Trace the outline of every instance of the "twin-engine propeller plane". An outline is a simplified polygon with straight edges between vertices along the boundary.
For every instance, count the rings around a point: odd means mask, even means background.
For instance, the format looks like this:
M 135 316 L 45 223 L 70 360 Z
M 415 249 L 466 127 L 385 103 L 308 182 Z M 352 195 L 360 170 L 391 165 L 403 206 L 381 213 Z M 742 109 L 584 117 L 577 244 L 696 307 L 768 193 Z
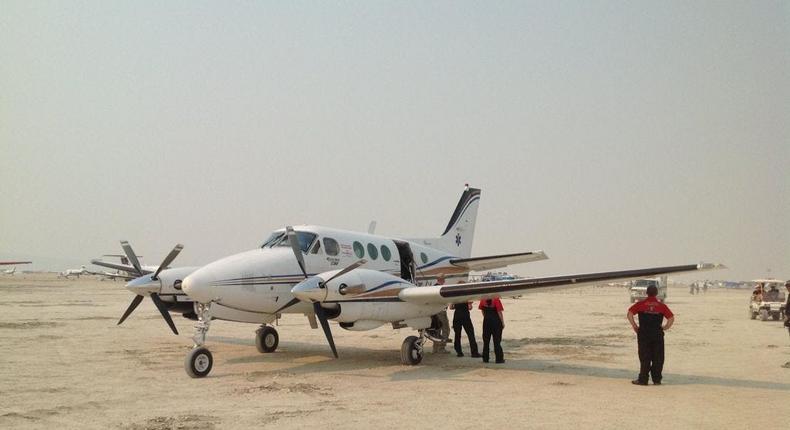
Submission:
M 183 280 L 182 289 L 197 302 L 198 322 L 194 339 L 195 345 L 185 359 L 186 372 L 193 377 L 204 377 L 212 370 L 213 356 L 204 345 L 211 320 L 216 318 L 263 324 L 255 337 L 259 352 L 273 352 L 277 347 L 280 335 L 269 325 L 283 312 L 307 314 L 314 329 L 318 318 L 334 357 L 338 356 L 329 322 L 334 320 L 344 329 L 354 331 L 370 330 L 389 323 L 394 328 L 410 327 L 418 331 L 418 336 L 408 336 L 401 345 L 401 362 L 410 365 L 421 363 L 425 340 L 439 341 L 434 334 L 434 316 L 451 303 L 503 296 L 516 296 L 533 290 L 604 283 L 613 281 L 718 268 L 710 263 L 620 271 L 489 282 L 456 283 L 440 286 L 419 286 L 435 280 L 440 274 L 455 282 L 467 279 L 470 271 L 488 270 L 548 258 L 542 251 L 480 257 L 470 257 L 481 190 L 466 187 L 442 236 L 425 239 L 400 239 L 310 225 L 290 227 L 274 231 L 260 248 L 224 258 L 196 270 Z

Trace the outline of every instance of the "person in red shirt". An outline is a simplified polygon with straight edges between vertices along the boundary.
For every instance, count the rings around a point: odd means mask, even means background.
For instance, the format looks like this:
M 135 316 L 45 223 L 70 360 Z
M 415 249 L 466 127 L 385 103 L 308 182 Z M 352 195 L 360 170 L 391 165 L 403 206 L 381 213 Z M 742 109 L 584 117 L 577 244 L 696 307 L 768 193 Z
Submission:
M 652 285 L 647 288 L 648 297 L 644 300 L 636 303 L 628 309 L 627 318 L 637 335 L 638 343 L 638 354 L 640 362 L 640 370 L 638 378 L 631 382 L 636 385 L 648 385 L 648 375 L 652 378 L 654 385 L 661 385 L 664 360 L 664 331 L 668 330 L 674 323 L 674 315 L 668 307 L 656 298 L 658 291 L 657 287 Z M 638 313 L 639 325 L 637 325 L 634 318 Z M 664 317 L 668 320 L 662 325 Z
M 498 297 L 491 299 L 484 299 L 480 301 L 479 308 L 483 313 L 483 345 L 482 358 L 483 362 L 489 362 L 489 344 L 492 337 L 494 342 L 494 350 L 496 359 L 496 363 L 505 363 L 501 342 L 502 333 L 505 326 L 503 314 L 504 307 Z

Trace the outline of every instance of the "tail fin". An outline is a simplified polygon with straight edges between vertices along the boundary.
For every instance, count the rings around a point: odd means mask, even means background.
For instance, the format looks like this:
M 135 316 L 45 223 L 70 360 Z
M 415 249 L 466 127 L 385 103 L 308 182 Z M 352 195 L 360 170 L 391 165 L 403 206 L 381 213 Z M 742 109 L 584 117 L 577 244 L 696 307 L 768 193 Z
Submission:
M 428 246 L 445 251 L 458 257 L 467 258 L 471 256 L 475 227 L 481 192 L 481 189 L 471 188 L 467 185 L 443 233 L 439 238 L 425 239 L 418 239 L 416 240 Z

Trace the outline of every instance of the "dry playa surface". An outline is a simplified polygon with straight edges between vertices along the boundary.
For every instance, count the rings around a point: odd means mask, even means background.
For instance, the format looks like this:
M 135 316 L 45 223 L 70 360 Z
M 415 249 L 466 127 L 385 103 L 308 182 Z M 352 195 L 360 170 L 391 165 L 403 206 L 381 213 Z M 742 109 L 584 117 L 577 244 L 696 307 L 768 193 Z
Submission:
M 347 332 L 332 324 L 340 359 L 332 359 L 321 330 L 311 330 L 304 315 L 285 315 L 279 322 L 280 346 L 274 354 L 259 354 L 254 345 L 254 325 L 214 321 L 207 343 L 215 358 L 213 372 L 205 379 L 189 379 L 183 368 L 184 356 L 192 346 L 193 322 L 174 316 L 181 335 L 172 335 L 149 299 L 120 327 L 115 324 L 133 296 L 120 283 L 87 279 L 63 280 L 47 275 L 26 274 L 0 278 L 0 428 L 159 429 L 292 428 L 450 428 L 553 428 L 569 426 L 584 428 L 626 428 L 637 422 L 659 422 L 662 428 L 752 429 L 757 411 L 787 411 L 790 394 L 790 370 L 780 366 L 790 360 L 790 340 L 780 321 L 751 321 L 747 316 L 748 290 L 710 290 L 707 294 L 691 296 L 686 288 L 670 288 L 668 303 L 676 314 L 676 326 L 666 334 L 667 359 L 662 386 L 631 386 L 638 367 L 635 337 L 625 319 L 629 296 L 622 287 L 591 287 L 530 294 L 518 299 L 504 299 L 507 324 L 503 340 L 507 364 L 486 364 L 466 356 L 427 353 L 421 365 L 412 367 L 399 364 L 399 345 L 413 330 L 384 327 L 367 332 Z M 473 313 L 479 341 L 482 319 Z

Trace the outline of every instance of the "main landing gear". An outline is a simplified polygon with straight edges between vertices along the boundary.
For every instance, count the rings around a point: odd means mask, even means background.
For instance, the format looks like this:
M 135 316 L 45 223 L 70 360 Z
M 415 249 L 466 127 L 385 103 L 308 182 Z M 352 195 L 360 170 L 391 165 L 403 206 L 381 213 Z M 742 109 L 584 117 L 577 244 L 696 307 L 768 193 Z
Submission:
M 403 342 L 401 348 L 401 362 L 405 365 L 416 365 L 421 362 L 424 354 L 424 344 L 426 339 L 436 342 L 441 341 L 430 336 L 427 329 L 421 329 L 419 332 L 419 336 L 408 336 Z
M 256 348 L 261 353 L 271 353 L 275 351 L 279 342 L 279 337 L 277 331 L 273 327 L 264 325 L 259 328 L 256 332 Z

